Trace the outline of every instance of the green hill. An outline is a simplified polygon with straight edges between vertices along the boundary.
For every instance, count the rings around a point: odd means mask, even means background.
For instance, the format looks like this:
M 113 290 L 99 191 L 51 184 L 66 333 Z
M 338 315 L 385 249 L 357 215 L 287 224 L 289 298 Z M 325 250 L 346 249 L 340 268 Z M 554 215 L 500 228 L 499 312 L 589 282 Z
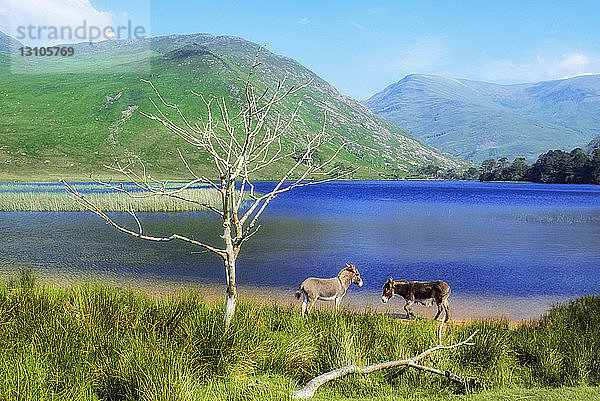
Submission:
M 524 157 L 531 162 L 535 161 L 538 155 L 550 149 L 570 150 L 576 147 L 582 147 L 600 133 L 600 75 L 583 76 L 532 84 L 502 85 L 466 80 L 452 79 L 428 75 L 410 75 L 391 85 L 364 102 L 372 111 L 394 123 L 431 145 L 459 157 L 479 163 L 484 159 L 507 157 L 511 160 L 517 157 Z
M 142 158 L 155 176 L 183 178 L 188 176 L 177 157 L 176 147 L 181 146 L 190 162 L 201 171 L 208 169 L 209 162 L 204 154 L 197 154 L 158 124 L 141 115 L 140 111 L 153 111 L 149 97 L 155 97 L 150 87 L 140 79 L 151 80 L 167 101 L 178 104 L 191 119 L 202 117 L 204 113 L 201 100 L 192 91 L 208 96 L 214 95 L 229 100 L 233 111 L 242 103 L 242 86 L 259 45 L 238 38 L 198 34 L 194 35 L 174 35 L 142 40 L 118 41 L 74 45 L 74 57 L 13 57 L 11 67 L 9 54 L 0 53 L 0 165 L 0 180 L 22 179 L 52 180 L 58 177 L 86 177 L 91 172 L 106 172 L 102 165 L 134 153 Z M 288 84 L 298 84 L 314 79 L 310 86 L 288 98 L 276 111 L 289 116 L 299 100 L 304 101 L 299 120 L 283 144 L 284 148 L 291 149 L 294 144 L 301 146 L 303 136 L 320 129 L 323 122 L 323 110 L 327 109 L 327 124 L 329 133 L 354 143 L 338 157 L 346 167 L 360 167 L 357 178 L 373 178 L 385 176 L 391 172 L 406 171 L 414 166 L 434 163 L 447 168 L 461 168 L 467 163 L 424 144 L 396 126 L 375 115 L 354 99 L 339 94 L 332 86 L 292 59 L 264 50 L 255 83 L 261 89 L 286 76 Z M 269 170 L 260 178 L 267 179 L 277 176 L 278 170 Z M 324 156 L 332 150 L 323 149 Z

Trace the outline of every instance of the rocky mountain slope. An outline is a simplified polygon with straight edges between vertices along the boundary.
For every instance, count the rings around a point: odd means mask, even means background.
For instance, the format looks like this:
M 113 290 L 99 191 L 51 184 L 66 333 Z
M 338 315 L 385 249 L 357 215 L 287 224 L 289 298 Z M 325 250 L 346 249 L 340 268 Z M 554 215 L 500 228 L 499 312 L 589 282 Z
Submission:
M 529 84 L 503 85 L 425 75 L 410 75 L 391 85 L 364 102 L 372 111 L 403 128 L 432 146 L 478 163 L 487 158 L 513 157 L 524 157 L 534 162 L 538 155 L 550 149 L 561 149 L 568 150 L 583 146 L 600 133 L 600 75 L 580 76 L 566 79 Z

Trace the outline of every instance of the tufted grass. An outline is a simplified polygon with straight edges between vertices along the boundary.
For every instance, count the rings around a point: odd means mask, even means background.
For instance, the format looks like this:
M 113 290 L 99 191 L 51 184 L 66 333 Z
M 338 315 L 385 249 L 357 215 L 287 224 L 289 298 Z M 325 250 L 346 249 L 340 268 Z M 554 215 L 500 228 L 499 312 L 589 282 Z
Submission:
M 104 284 L 90 284 L 71 288 L 49 287 L 37 284 L 29 271 L 23 271 L 21 275 L 2 284 L 0 296 L 0 399 L 68 400 L 267 400 L 284 399 L 314 376 L 350 363 L 364 365 L 413 355 L 436 343 L 436 323 L 429 320 L 405 321 L 372 312 L 361 313 L 318 311 L 305 320 L 295 309 L 273 305 L 262 306 L 241 301 L 229 331 L 223 328 L 223 304 L 205 302 L 200 293 L 192 291 L 157 299 L 132 290 L 121 290 Z M 565 394 L 564 386 L 575 386 L 581 394 L 599 383 L 598 343 L 599 297 L 586 297 L 569 304 L 556 307 L 539 321 L 511 328 L 508 321 L 492 320 L 445 326 L 444 343 L 462 340 L 477 328 L 476 345 L 436 354 L 422 362 L 475 379 L 467 390 L 458 388 L 444 378 L 410 369 L 399 368 L 367 375 L 349 375 L 317 391 L 317 399 L 379 399 L 385 394 L 395 399 L 495 399 L 513 399 L 509 395 L 525 396 L 529 388 L 537 394 Z

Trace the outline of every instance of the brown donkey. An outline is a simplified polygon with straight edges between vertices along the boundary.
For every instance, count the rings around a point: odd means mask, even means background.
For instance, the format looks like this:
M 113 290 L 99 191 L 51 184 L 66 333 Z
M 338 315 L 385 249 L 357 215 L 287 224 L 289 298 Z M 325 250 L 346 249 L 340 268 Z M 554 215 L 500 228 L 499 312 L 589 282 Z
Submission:
M 339 272 L 337 277 L 324 279 L 311 277 L 305 280 L 301 285 L 295 295 L 298 300 L 303 295 L 302 312 L 302 317 L 306 313 L 310 313 L 317 299 L 329 301 L 335 299 L 335 306 L 337 310 L 342 299 L 350 285 L 355 284 L 361 287 L 363 283 L 361 276 L 355 266 L 346 263 L 346 267 Z
M 416 302 L 429 307 L 435 302 L 438 308 L 438 311 L 433 320 L 437 320 L 443 309 L 445 312 L 445 321 L 449 321 L 449 313 L 448 298 L 450 294 L 450 288 L 448 284 L 442 281 L 428 282 L 420 282 L 416 281 L 408 282 L 404 280 L 395 281 L 390 277 L 383 287 L 382 302 L 386 303 L 396 294 L 402 296 L 406 302 L 404 306 L 408 318 L 414 315 L 410 308 Z

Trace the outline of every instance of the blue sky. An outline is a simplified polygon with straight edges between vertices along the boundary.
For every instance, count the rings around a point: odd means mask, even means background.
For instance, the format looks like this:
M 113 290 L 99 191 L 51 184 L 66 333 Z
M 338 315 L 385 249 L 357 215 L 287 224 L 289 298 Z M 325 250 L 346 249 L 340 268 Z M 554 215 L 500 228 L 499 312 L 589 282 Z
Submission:
M 133 0 L 124 4 L 111 0 L 41 0 L 32 0 L 40 9 L 42 3 L 88 3 L 93 9 L 113 15 L 130 16 L 146 15 L 150 9 L 150 28 L 152 36 L 169 34 L 203 32 L 220 35 L 234 35 L 268 46 L 269 50 L 295 59 L 331 83 L 343 93 L 362 100 L 411 73 L 423 73 L 501 83 L 516 83 L 555 79 L 579 74 L 600 72 L 600 1 L 359 1 L 309 1 L 293 2 L 275 1 L 231 2 Z M 3 2 L 17 1 L 21 4 L 30 0 L 0 0 L 0 17 Z

